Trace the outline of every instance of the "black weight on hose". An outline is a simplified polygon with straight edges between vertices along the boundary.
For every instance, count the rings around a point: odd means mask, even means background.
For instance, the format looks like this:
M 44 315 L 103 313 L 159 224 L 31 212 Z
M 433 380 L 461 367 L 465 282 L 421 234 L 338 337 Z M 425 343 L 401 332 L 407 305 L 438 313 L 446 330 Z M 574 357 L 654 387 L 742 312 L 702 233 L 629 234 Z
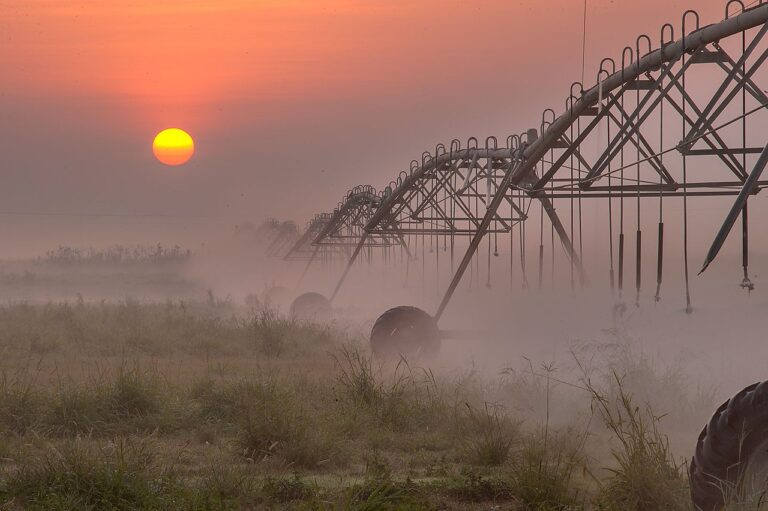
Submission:
M 308 292 L 297 297 L 292 303 L 290 309 L 291 318 L 320 321 L 326 321 L 330 319 L 332 315 L 332 309 L 330 301 L 321 294 L 314 292 Z
M 434 318 L 423 310 L 410 306 L 399 306 L 384 312 L 377 320 L 373 326 L 370 338 L 372 350 L 375 356 L 379 358 L 386 358 L 403 356 L 407 359 L 427 359 L 436 356 L 439 351 L 441 343 L 440 332 Z

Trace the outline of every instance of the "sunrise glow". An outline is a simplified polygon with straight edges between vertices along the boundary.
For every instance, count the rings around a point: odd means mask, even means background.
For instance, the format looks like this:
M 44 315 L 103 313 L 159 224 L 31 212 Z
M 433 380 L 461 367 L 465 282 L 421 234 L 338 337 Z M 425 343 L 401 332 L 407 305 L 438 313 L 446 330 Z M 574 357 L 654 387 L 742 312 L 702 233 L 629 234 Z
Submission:
M 194 142 L 191 136 L 183 130 L 176 128 L 170 128 L 162 131 L 155 136 L 153 143 L 153 152 L 156 158 L 162 163 L 171 166 L 177 166 L 188 162 L 194 153 Z

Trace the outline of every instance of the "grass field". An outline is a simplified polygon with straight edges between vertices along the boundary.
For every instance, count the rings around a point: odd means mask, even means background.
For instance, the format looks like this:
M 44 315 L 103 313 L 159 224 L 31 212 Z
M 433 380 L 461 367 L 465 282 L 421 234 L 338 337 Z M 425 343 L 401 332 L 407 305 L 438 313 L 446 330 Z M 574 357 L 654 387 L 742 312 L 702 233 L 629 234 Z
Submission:
M 573 355 L 579 378 L 564 384 L 555 368 L 533 364 L 487 376 L 468 368 L 429 368 L 415 360 L 382 366 L 372 359 L 365 344 L 366 326 L 337 322 L 327 326 L 294 321 L 275 313 L 211 299 L 200 303 L 190 302 L 12 303 L 0 307 L 0 497 L 4 509 L 305 509 L 375 510 L 398 509 L 623 510 L 690 509 L 685 461 L 669 448 L 669 439 L 681 434 L 687 448 L 715 406 L 704 392 L 689 392 L 690 384 L 672 370 L 661 370 L 626 346 L 599 361 Z

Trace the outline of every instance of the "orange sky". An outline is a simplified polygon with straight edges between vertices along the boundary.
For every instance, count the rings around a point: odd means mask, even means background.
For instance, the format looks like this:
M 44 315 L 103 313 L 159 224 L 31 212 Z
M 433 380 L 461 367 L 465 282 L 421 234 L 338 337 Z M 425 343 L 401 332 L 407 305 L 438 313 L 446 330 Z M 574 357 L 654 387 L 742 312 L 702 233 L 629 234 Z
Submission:
M 238 219 L 272 215 L 302 220 L 318 210 L 331 208 L 346 189 L 364 182 L 380 188 L 423 151 L 453 137 L 507 135 L 537 125 L 545 107 L 562 110 L 569 85 L 581 75 L 581 0 L 170 0 L 0 0 L 0 148 L 4 161 L 4 186 L 0 188 L 0 201 L 10 209 L 197 213 Z M 723 18 L 724 0 L 588 0 L 587 83 L 591 82 L 602 56 L 619 56 L 622 45 L 633 44 L 637 34 L 648 31 L 656 41 L 660 25 L 669 20 L 679 26 L 680 13 L 695 4 L 706 23 Z M 197 153 L 184 172 L 162 172 L 150 153 L 154 133 L 170 125 L 185 128 L 195 136 Z M 288 192 L 307 198 L 299 203 L 284 200 Z
M 231 95 L 262 98 L 293 97 L 310 92 L 319 96 L 338 96 L 401 87 L 410 81 L 422 82 L 427 74 L 440 78 L 454 74 L 439 71 L 471 60 L 526 65 L 524 54 L 534 46 L 579 56 L 581 0 L 477 0 L 472 2 L 453 0 L 114 0 L 3 0 L 0 4 L 3 16 L 2 83 L 4 90 L 51 94 L 121 94 L 163 101 L 178 101 Z M 643 23 L 644 18 L 665 20 L 679 17 L 678 1 L 589 0 L 592 24 L 607 28 L 606 33 L 590 33 L 592 46 L 610 38 L 610 28 L 624 26 L 658 30 L 658 26 Z M 696 2 L 698 9 L 716 13 L 723 8 L 721 0 Z M 378 70 L 386 71 L 371 81 L 369 74 Z
M 229 0 L 181 2 L 134 1 L 129 2 L 29 0 L 6 10 L 14 22 L 5 29 L 14 49 L 2 56 L 8 70 L 1 80 L 6 91 L 50 95 L 121 95 L 140 105 L 137 114 L 153 118 L 160 103 L 176 115 L 188 103 L 248 99 L 336 98 L 391 91 L 425 79 L 418 74 L 432 67 L 430 60 L 467 59 L 480 52 L 493 55 L 494 38 L 478 38 L 476 33 L 446 54 L 442 33 L 463 40 L 465 17 L 454 15 L 457 2 L 368 1 L 338 0 L 326 2 L 307 0 L 251 1 Z M 486 13 L 492 20 L 510 10 L 501 2 L 488 2 Z M 438 71 L 435 79 L 446 75 Z M 429 19 L 433 27 L 423 25 Z
M 3 71 L 0 82 L 5 92 L 46 95 L 108 95 L 124 97 L 135 122 L 162 122 L 164 117 L 185 117 L 190 104 L 206 103 L 209 110 L 219 101 L 347 98 L 351 96 L 408 93 L 408 89 L 454 80 L 463 66 L 469 73 L 483 73 L 489 64 L 530 69 L 532 57 L 527 50 L 537 46 L 541 53 L 557 51 L 571 59 L 580 58 L 580 0 L 521 1 L 485 0 L 466 2 L 451 0 L 204 0 L 182 1 L 27 0 L 2 4 L 4 45 L 2 52 Z M 627 1 L 591 0 L 595 23 L 616 25 L 619 17 L 630 21 L 637 10 Z M 207 111 L 205 122 L 216 123 L 215 116 Z

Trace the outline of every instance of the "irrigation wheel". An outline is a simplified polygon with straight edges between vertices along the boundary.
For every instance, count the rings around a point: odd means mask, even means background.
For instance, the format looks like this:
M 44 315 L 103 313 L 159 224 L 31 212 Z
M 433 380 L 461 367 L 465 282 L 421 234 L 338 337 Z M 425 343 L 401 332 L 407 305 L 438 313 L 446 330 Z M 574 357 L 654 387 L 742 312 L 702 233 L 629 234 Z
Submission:
M 418 359 L 427 359 L 435 357 L 439 351 L 441 343 L 440 331 L 434 318 L 423 310 L 410 306 L 399 306 L 386 311 L 376 320 L 371 332 L 370 339 L 373 353 L 378 358 L 390 358 L 402 356 L 409 360 Z
M 692 495 L 697 511 L 722 511 L 727 503 L 734 503 L 735 509 L 768 510 L 768 381 L 749 386 L 721 405 L 700 434 L 690 468 Z
M 329 300 L 321 294 L 314 292 L 309 292 L 298 296 L 293 301 L 290 308 L 290 316 L 297 319 L 313 320 L 318 321 L 326 321 L 330 319 L 332 314 L 332 308 Z

